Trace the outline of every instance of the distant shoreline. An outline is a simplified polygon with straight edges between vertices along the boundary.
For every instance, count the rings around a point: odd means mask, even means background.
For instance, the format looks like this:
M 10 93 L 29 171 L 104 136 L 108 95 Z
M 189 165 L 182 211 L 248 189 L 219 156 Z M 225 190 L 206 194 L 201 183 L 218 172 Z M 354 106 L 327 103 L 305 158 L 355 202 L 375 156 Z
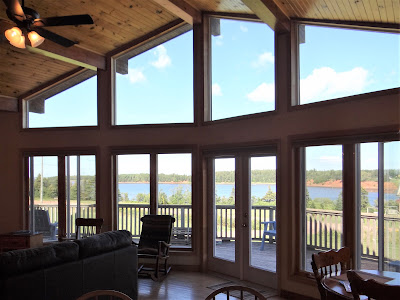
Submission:
M 331 181 L 320 183 L 307 182 L 307 187 L 313 187 L 336 188 L 342 188 L 342 182 L 338 180 L 336 181 Z M 369 192 L 377 192 L 378 190 L 377 182 L 370 181 L 366 181 L 361 183 L 362 188 Z M 397 193 L 397 188 L 393 183 L 387 182 L 385 185 L 385 191 L 389 193 Z M 188 181 L 180 181 L 178 182 L 158 182 L 161 184 L 192 184 Z M 119 182 L 119 184 L 149 184 L 149 182 L 143 181 L 138 182 Z M 215 184 L 226 185 L 233 185 L 235 182 L 219 182 Z M 269 185 L 276 185 L 276 183 L 266 183 L 256 182 L 252 185 L 260 185 L 264 184 Z

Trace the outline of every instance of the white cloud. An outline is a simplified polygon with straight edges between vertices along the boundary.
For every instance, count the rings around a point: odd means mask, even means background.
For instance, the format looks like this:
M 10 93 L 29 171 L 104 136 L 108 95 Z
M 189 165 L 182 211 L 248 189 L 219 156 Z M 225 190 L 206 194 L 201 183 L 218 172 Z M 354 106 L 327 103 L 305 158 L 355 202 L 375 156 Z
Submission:
M 252 63 L 252 66 L 257 68 L 258 67 L 264 67 L 268 64 L 273 64 L 274 62 L 274 55 L 270 52 L 265 52 L 261 54 L 260 54 L 255 62 Z
M 362 93 L 364 89 L 367 85 L 368 71 L 361 67 L 356 67 L 349 71 L 341 72 L 337 72 L 333 69 L 328 67 L 323 67 L 318 69 L 314 69 L 311 75 L 301 80 L 301 84 L 300 95 L 302 104 L 323 100 L 342 97 Z
M 129 79 L 131 83 L 135 83 L 142 82 L 146 81 L 146 78 L 142 71 L 138 69 L 130 68 L 129 67 L 128 73 Z
M 213 85 L 212 83 L 212 95 L 215 96 L 221 96 L 223 95 L 222 92 L 220 85 L 218 83 L 214 83 Z
M 258 87 L 248 94 L 247 93 L 247 97 L 250 101 L 259 102 L 274 102 L 275 100 L 275 87 L 274 83 L 266 84 L 268 83 L 263 83 L 258 86 Z
M 338 156 L 322 156 L 318 159 L 323 163 L 342 163 L 342 157 Z
M 222 34 L 220 35 L 215 37 L 215 44 L 218 46 L 222 46 L 223 44 L 223 36 Z
M 155 61 L 151 62 L 151 65 L 157 68 L 164 68 L 170 65 L 171 65 L 171 59 L 168 55 L 167 53 L 167 49 L 162 45 L 158 45 L 153 52 L 154 56 L 158 57 L 157 58 Z
M 243 32 L 248 32 L 248 28 L 242 24 L 240 24 L 240 30 Z

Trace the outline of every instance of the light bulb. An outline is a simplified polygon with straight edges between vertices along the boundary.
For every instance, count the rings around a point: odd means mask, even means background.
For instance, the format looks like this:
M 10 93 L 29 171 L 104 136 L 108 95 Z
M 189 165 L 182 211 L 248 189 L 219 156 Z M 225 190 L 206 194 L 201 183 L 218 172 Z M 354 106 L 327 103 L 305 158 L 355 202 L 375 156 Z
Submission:
M 22 34 L 22 32 L 18 27 L 14 27 L 5 31 L 5 35 L 7 39 L 10 43 L 12 45 L 19 48 L 25 48 L 25 38 Z
M 34 31 L 32 31 L 28 33 L 28 37 L 31 43 L 32 47 L 37 47 L 44 42 L 45 39 L 37 33 Z

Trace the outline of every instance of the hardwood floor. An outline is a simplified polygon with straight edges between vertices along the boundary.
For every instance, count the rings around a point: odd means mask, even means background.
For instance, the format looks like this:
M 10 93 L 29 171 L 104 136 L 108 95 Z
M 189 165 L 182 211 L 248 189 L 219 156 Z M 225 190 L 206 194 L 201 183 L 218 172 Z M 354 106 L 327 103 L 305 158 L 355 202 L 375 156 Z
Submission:
M 227 283 L 250 286 L 260 291 L 268 291 L 268 300 L 274 300 L 285 299 L 278 296 L 278 292 L 267 287 L 264 287 L 246 282 L 242 282 L 238 280 L 227 277 L 223 275 L 212 273 L 188 272 L 178 271 L 172 270 L 170 274 L 161 282 L 155 282 L 148 278 L 139 278 L 139 300 L 151 299 L 170 300 L 178 300 L 182 299 L 187 300 L 203 300 L 214 290 L 213 287 Z M 226 295 L 222 295 L 216 299 L 226 299 Z

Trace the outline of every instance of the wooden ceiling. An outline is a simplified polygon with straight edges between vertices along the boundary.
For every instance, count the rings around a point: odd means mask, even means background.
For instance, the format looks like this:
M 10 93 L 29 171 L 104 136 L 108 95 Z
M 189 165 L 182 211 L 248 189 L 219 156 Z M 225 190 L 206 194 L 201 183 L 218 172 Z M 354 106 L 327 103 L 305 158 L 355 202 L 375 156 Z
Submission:
M 25 6 L 35 9 L 43 17 L 83 14 L 91 14 L 95 25 L 52 27 L 45 28 L 79 43 L 69 48 L 64 48 L 47 40 L 33 53 L 28 49 L 19 49 L 10 45 L 4 36 L 4 30 L 14 26 L 5 13 L 6 6 L 2 0 L 0 6 L 0 110 L 12 110 L 5 103 L 31 94 L 53 84 L 67 75 L 71 76 L 85 67 L 105 69 L 105 56 L 154 31 L 175 23 L 181 18 L 188 22 L 201 22 L 201 12 L 212 12 L 228 14 L 256 15 L 272 27 L 288 29 L 289 20 L 305 20 L 338 22 L 368 26 L 373 24 L 377 26 L 395 28 L 400 26 L 400 0 L 234 0 L 88 0 L 71 0 L 65 1 L 43 0 L 25 0 Z

